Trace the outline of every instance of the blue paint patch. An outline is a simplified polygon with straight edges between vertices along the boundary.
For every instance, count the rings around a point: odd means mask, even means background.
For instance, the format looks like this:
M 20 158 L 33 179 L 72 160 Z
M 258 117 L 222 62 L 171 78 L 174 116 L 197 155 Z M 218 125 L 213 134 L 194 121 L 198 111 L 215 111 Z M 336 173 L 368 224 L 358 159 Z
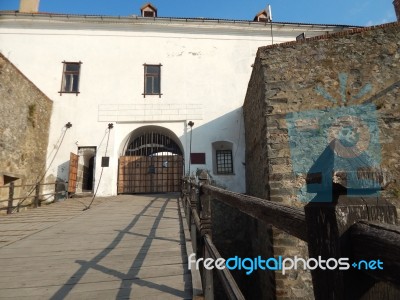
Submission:
M 337 102 L 323 87 L 319 86 L 317 86 L 315 90 L 317 94 L 321 95 L 323 97 L 329 101 L 331 101 L 331 102 L 336 104 Z
M 302 175 L 311 179 L 307 184 L 300 188 L 298 196 L 301 201 L 332 202 L 333 178 L 334 172 L 340 172 L 345 179 L 345 184 L 348 196 L 376 196 L 380 187 L 379 183 L 367 176 L 362 176 L 367 172 L 379 168 L 381 161 L 381 151 L 379 139 L 379 131 L 376 108 L 374 104 L 359 105 L 301 112 L 295 112 L 287 114 L 286 118 L 288 129 L 290 150 L 293 170 L 296 175 Z M 341 82 L 345 80 L 346 77 L 342 77 Z
M 367 94 L 372 91 L 372 85 L 370 84 L 366 84 L 360 91 L 357 95 L 353 96 L 352 100 L 353 99 L 355 99 L 355 100 L 359 99 L 363 97 Z

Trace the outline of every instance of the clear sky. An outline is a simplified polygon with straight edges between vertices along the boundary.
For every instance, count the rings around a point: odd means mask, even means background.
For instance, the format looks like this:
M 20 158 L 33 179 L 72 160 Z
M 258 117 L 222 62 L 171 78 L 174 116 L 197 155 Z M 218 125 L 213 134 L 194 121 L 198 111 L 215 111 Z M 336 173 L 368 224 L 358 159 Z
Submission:
M 256 14 L 270 4 L 272 8 L 273 21 L 282 22 L 294 22 L 324 24 L 341 24 L 366 26 L 392 22 L 396 20 L 392 0 L 274 0 L 192 0 L 154 0 L 149 1 L 156 6 L 160 17 L 197 17 L 244 20 L 252 20 Z M 148 1 L 128 0 L 40 0 L 40 12 L 47 12 L 73 14 L 92 14 L 126 16 L 140 13 L 140 7 Z M 20 0 L 0 0 L 0 10 L 18 10 Z

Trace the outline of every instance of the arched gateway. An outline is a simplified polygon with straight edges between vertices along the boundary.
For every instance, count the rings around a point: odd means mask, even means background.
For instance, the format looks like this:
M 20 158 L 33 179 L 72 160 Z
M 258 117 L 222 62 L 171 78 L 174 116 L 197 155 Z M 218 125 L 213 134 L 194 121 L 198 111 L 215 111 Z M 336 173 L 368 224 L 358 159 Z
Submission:
M 154 126 L 145 126 L 134 130 L 126 140 L 122 149 L 122 155 L 119 159 L 118 184 L 118 194 L 125 193 L 145 193 L 176 192 L 181 188 L 180 184 L 183 173 L 183 154 L 181 144 L 179 140 L 173 132 L 162 127 Z

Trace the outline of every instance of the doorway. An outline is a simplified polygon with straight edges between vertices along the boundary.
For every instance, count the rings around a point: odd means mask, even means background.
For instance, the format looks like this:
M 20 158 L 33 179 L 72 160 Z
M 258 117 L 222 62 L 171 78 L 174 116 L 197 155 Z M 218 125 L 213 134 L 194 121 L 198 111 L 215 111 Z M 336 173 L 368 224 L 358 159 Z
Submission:
M 96 147 L 78 147 L 78 152 L 79 160 L 78 158 L 77 181 L 77 193 L 93 192 L 94 182 L 95 167 Z
M 157 126 L 144 126 L 132 132 L 130 136 L 127 140 L 123 155 L 119 157 L 118 184 L 118 193 L 154 193 L 177 192 L 181 190 L 181 179 L 183 175 L 183 157 L 182 148 L 179 140 L 173 132 L 165 128 Z

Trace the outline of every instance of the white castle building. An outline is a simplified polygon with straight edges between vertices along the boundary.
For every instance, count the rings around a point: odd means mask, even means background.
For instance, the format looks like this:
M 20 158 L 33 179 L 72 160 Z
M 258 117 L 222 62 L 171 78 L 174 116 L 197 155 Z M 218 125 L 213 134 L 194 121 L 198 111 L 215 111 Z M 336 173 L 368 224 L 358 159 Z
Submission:
M 270 22 L 267 12 L 261 11 L 252 21 L 160 17 L 152 3 L 141 7 L 141 16 L 114 17 L 42 13 L 38 11 L 39 0 L 22 0 L 19 11 L 0 11 L 0 52 L 5 56 L 42 91 L 53 101 L 49 142 L 46 181 L 62 180 L 70 183 L 70 192 L 92 191 L 99 185 L 98 195 L 113 195 L 120 193 L 166 192 L 179 190 L 179 180 L 183 174 L 194 173 L 199 169 L 207 170 L 217 184 L 238 192 L 245 192 L 245 138 L 242 107 L 254 60 L 258 47 L 292 40 L 303 34 L 308 37 L 343 30 L 345 26 Z M 65 125 L 69 122 L 73 125 L 68 130 Z

